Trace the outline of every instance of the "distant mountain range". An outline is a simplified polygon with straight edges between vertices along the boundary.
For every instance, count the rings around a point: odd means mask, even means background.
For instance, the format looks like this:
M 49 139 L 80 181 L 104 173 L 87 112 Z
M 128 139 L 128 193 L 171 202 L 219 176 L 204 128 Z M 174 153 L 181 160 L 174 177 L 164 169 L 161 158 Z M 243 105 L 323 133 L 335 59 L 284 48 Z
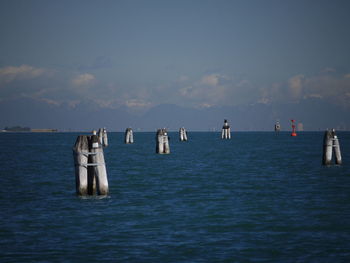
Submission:
M 27 126 L 39 128 L 49 128 L 67 131 L 88 130 L 104 127 L 111 131 L 124 131 L 127 127 L 131 127 L 136 131 L 154 131 L 158 128 L 165 127 L 171 130 L 177 130 L 182 126 L 191 131 L 220 131 L 224 120 L 227 119 L 233 131 L 272 131 L 277 120 L 279 120 L 283 130 L 291 130 L 290 119 L 294 119 L 298 122 L 302 122 L 305 130 L 322 130 L 333 127 L 339 130 L 350 130 L 350 119 L 349 110 L 326 102 L 320 99 L 307 99 L 299 103 L 279 104 L 253 104 L 255 105 L 213 107 L 200 109 L 180 107 L 176 105 L 164 104 L 156 106 L 141 114 L 133 114 L 126 108 L 110 109 L 92 107 L 88 104 L 79 104 L 74 108 L 70 108 L 65 105 L 52 105 L 28 98 L 0 102 L 0 128 L 8 126 Z

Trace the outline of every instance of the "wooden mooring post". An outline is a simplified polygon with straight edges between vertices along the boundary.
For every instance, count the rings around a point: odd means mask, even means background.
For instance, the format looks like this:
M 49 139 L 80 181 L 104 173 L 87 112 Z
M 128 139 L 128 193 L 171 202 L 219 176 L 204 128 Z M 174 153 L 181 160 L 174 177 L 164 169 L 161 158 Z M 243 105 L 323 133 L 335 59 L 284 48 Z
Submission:
M 79 135 L 81 136 L 78 136 L 75 144 L 73 148 L 73 153 L 75 166 L 76 188 L 76 193 L 79 195 L 87 195 L 88 193 L 88 170 L 87 170 L 89 147 L 89 140 L 88 136 L 83 135 Z
M 125 136 L 124 140 L 125 144 L 130 144 L 134 143 L 133 135 L 133 131 L 132 128 L 127 128 L 125 132 Z
M 182 141 L 186 141 L 188 140 L 187 136 L 187 132 L 185 128 L 183 127 L 182 126 L 179 130 L 179 140 Z
M 76 193 L 81 196 L 88 195 L 107 195 L 109 191 L 108 181 L 105 162 L 104 158 L 103 147 L 95 131 L 93 131 L 93 135 L 82 135 L 78 136 L 75 144 L 73 148 L 73 153 L 75 165 L 76 189 Z
M 163 129 L 159 129 L 157 130 L 156 139 L 156 153 L 161 154 L 169 154 L 170 152 L 169 140 L 167 131 L 164 127 Z
M 98 132 L 98 136 L 99 142 L 103 147 L 107 147 L 108 145 L 108 141 L 107 132 L 106 128 L 100 128 Z
M 230 127 L 226 119 L 224 120 L 224 124 L 222 128 L 222 139 L 231 139 L 231 134 Z
M 323 165 L 331 165 L 332 163 L 332 158 L 333 152 L 334 150 L 335 160 L 335 164 L 340 165 L 342 164 L 342 160 L 340 148 L 339 140 L 335 132 L 335 129 L 331 129 L 333 130 L 329 130 L 325 131 L 324 137 L 323 148 Z

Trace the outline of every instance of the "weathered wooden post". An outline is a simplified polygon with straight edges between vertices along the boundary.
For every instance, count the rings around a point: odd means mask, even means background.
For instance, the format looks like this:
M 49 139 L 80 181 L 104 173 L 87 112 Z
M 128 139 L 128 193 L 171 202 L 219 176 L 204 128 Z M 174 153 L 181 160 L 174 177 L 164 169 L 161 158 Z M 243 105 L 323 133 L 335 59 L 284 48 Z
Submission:
M 133 130 L 131 128 L 127 128 L 125 132 L 125 144 L 132 144 L 134 142 L 133 135 Z
M 323 165 L 331 165 L 332 163 L 332 157 L 333 151 L 334 149 L 335 157 L 335 163 L 341 166 L 342 162 L 340 147 L 339 141 L 337 136 L 335 133 L 335 129 L 325 131 L 324 137 L 323 148 Z
M 339 140 L 335 132 L 335 129 L 332 129 L 331 132 L 332 137 L 333 141 L 333 147 L 335 155 L 335 163 L 339 165 L 343 164 L 342 163 L 341 153 L 340 148 Z
M 185 128 L 183 127 L 182 126 L 179 130 L 179 140 L 182 141 L 187 141 L 188 137 L 187 139 L 187 132 Z
M 81 135 L 77 137 L 76 142 L 73 148 L 73 153 L 75 166 L 76 188 L 76 193 L 79 195 L 87 195 L 88 191 L 88 171 L 87 167 L 88 161 L 88 157 L 89 147 L 88 136 L 82 135 Z
M 85 135 L 80 135 L 77 139 L 74 147 L 73 148 L 73 152 L 75 164 L 76 188 L 77 195 L 92 195 L 96 194 L 103 195 L 107 195 L 109 190 L 108 189 L 108 182 L 106 169 L 103 152 L 103 148 L 95 131 L 93 131 L 93 136 Z
M 341 165 L 342 163 L 342 159 L 341 154 L 339 141 L 337 135 L 335 135 L 335 131 L 333 128 L 333 135 L 334 133 L 333 140 L 333 146 L 335 154 L 335 162 L 337 165 Z
M 327 130 L 326 132 L 325 130 L 323 145 L 323 165 L 330 165 L 332 160 L 332 149 L 333 143 L 332 138 L 331 131 Z
M 104 129 L 100 128 L 97 133 L 98 135 L 98 139 L 100 144 L 103 145 L 103 130 Z
M 100 128 L 98 132 L 98 136 L 99 142 L 103 147 L 107 147 L 108 145 L 108 141 L 106 128 Z
M 230 139 L 231 137 L 230 127 L 226 119 L 224 120 L 224 124 L 222 128 L 222 139 Z
M 170 152 L 169 140 L 168 136 L 167 131 L 164 127 L 163 129 L 159 129 L 157 130 L 156 139 L 156 153 L 161 154 L 169 154 Z
M 103 150 L 102 144 L 99 143 L 99 141 L 98 137 L 95 132 L 91 137 L 91 161 L 92 163 L 88 164 L 88 165 L 93 167 L 93 175 L 96 181 L 96 186 L 97 194 L 102 195 L 107 195 L 109 191 L 108 186 L 108 182 L 106 169 Z
M 108 139 L 107 132 L 106 128 L 103 128 L 103 146 L 106 147 L 108 146 Z

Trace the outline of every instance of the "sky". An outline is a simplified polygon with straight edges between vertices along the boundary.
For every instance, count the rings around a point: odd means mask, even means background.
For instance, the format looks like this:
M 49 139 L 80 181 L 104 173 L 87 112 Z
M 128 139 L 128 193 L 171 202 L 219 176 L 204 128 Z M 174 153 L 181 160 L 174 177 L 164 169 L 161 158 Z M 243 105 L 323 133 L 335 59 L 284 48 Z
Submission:
M 220 107 L 242 107 L 251 105 L 304 104 L 316 100 L 328 105 L 335 106 L 350 115 L 350 15 L 350 1 L 332 0 L 276 0 L 208 1 L 204 0 L 120 1 L 106 1 L 0 0 L 0 103 L 11 111 L 11 124 L 4 112 L 0 113 L 0 125 L 32 125 L 16 113 L 16 106 L 25 100 L 31 102 L 28 112 L 33 111 L 36 106 L 70 110 L 84 107 L 90 111 L 126 109 L 130 113 L 140 116 L 153 108 L 163 104 L 169 104 L 196 110 L 208 110 Z M 346 123 L 350 124 L 350 119 L 345 119 Z M 327 111 L 327 105 L 321 110 Z

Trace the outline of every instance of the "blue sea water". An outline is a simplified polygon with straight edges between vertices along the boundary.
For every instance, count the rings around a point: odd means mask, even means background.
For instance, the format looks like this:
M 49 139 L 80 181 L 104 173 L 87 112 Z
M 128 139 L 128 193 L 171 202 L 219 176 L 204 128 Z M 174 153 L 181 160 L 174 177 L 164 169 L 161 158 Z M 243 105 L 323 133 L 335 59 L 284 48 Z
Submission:
M 206 132 L 189 132 L 189 142 L 179 142 L 177 133 L 170 133 L 170 155 L 155 155 L 155 133 L 134 133 L 135 143 L 130 145 L 123 144 L 123 133 L 108 133 L 109 146 L 104 149 L 111 195 L 103 198 L 95 197 L 82 198 L 75 195 L 75 179 L 72 149 L 78 133 L 0 133 L 1 152 L 0 181 L 0 262 L 350 262 L 350 132 L 338 132 L 343 156 L 343 166 L 321 166 L 323 138 L 323 132 L 300 132 L 296 138 L 284 131 L 277 135 L 272 132 L 232 132 L 232 140 L 220 140 L 220 133 Z

